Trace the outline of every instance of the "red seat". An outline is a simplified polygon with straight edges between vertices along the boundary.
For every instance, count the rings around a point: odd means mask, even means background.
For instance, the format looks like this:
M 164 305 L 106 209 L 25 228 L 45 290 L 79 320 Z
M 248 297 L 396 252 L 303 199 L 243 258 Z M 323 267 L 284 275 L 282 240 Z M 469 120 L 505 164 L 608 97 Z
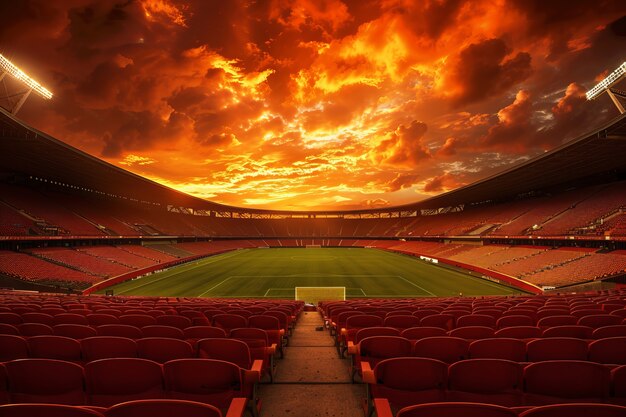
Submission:
M 8 361 L 16 359 L 28 358 L 29 356 L 27 342 L 23 337 L 14 335 L 0 335 L 0 362 Z
M 468 359 L 451 364 L 448 369 L 448 386 L 447 401 L 475 402 L 493 404 L 509 407 L 521 406 L 523 402 L 522 387 L 523 366 L 516 362 L 499 359 Z
M 119 324 L 119 320 L 118 317 L 110 314 L 93 313 L 91 314 L 85 315 L 90 326 L 97 326 L 109 324 Z
M 561 403 L 592 402 L 606 402 L 609 396 L 610 380 L 610 372 L 608 368 L 600 364 L 582 361 L 557 360 L 532 363 L 526 366 L 524 373 L 525 395 L 525 405 L 543 405 Z
M 170 360 L 177 359 L 191 358 L 195 355 L 191 344 L 183 340 L 170 338 L 154 337 L 149 337 L 136 340 L 139 357 L 151 360 L 160 363 L 164 363 Z
M 96 330 L 88 325 L 72 324 L 57 324 L 53 328 L 54 335 L 68 337 L 80 340 L 85 338 L 92 337 L 96 336 L 98 334 Z
M 345 327 L 340 329 L 340 338 L 339 343 L 337 346 L 340 357 L 343 357 L 348 345 L 348 342 L 353 342 L 357 331 L 364 328 L 373 327 L 380 327 L 383 323 L 383 319 L 374 315 L 361 314 L 346 318 Z
M 243 397 L 250 400 L 252 390 L 247 388 L 248 375 L 239 367 L 232 363 L 218 360 L 206 359 L 180 359 L 167 362 L 163 366 L 165 380 L 166 394 L 168 398 L 196 401 L 213 405 L 221 409 L 227 408 L 235 397 Z
M 422 327 L 416 327 L 404 329 L 401 333 L 400 336 L 408 339 L 414 341 L 424 338 L 428 337 L 443 336 L 447 336 L 447 331 L 440 327 L 434 327 L 426 326 Z
M 490 327 L 492 329 L 496 327 L 496 319 L 492 316 L 484 314 L 468 314 L 470 315 L 465 315 L 458 318 L 456 323 L 456 327 L 477 326 Z
M 121 337 L 111 336 L 97 336 L 81 340 L 81 345 L 84 362 L 107 358 L 136 358 L 138 349 L 135 340 Z
M 537 326 L 543 329 L 558 326 L 572 325 L 576 325 L 578 321 L 578 317 L 571 315 L 557 315 L 553 316 L 549 316 L 539 319 L 537 323 Z
M 446 363 L 453 363 L 460 360 L 467 359 L 469 354 L 469 342 L 466 340 L 461 338 L 449 336 L 440 336 L 434 337 L 424 338 L 416 341 L 413 354 L 418 357 L 423 357 L 437 359 Z
M 595 329 L 606 326 L 621 325 L 622 319 L 618 316 L 607 314 L 595 314 L 593 315 L 587 315 L 580 318 L 577 323 L 579 325 L 587 326 L 591 327 Z
M 387 327 L 395 328 L 399 330 L 403 330 L 405 329 L 419 326 L 420 322 L 420 318 L 412 315 L 392 315 L 385 318 L 382 326 Z
M 0 312 L 0 323 L 13 325 L 17 325 L 23 323 L 22 317 L 19 315 L 15 313 L 11 312 Z
M 74 405 L 81 405 L 85 403 L 83 388 L 83 368 L 75 363 L 51 359 L 20 359 L 5 363 L 8 377 L 10 398 L 12 403 L 50 403 Z
M 446 330 L 450 330 L 454 327 L 455 319 L 454 315 L 444 314 L 434 314 L 422 318 L 420 321 L 420 326 L 437 327 L 442 328 Z
M 106 417 L 136 417 L 140 416 L 161 417 L 170 417 L 174 416 L 189 417 L 222 417 L 223 415 L 218 408 L 211 405 L 192 401 L 179 400 L 173 399 L 154 399 L 150 400 L 141 400 L 131 401 L 115 405 L 109 408 L 106 412 Z M 233 400 L 226 414 L 229 417 L 239 417 L 243 416 L 245 410 L 246 400 L 241 398 Z
M 566 337 L 556 337 L 550 338 L 532 340 L 527 343 L 527 360 L 530 362 L 535 362 L 549 360 L 579 360 L 583 361 L 587 360 L 588 352 L 588 345 L 586 340 Z
M 21 336 L 26 337 L 45 335 L 49 335 L 53 334 L 53 328 L 45 324 L 39 323 L 24 323 L 17 325 L 17 327 Z
M 86 391 L 91 405 L 106 407 L 123 402 L 132 400 L 161 398 L 164 396 L 163 377 L 161 366 L 157 363 L 150 360 L 137 358 L 108 358 L 90 362 L 85 365 L 85 373 Z
M 185 339 L 189 342 L 195 347 L 198 340 L 206 338 L 224 338 L 228 336 L 225 330 L 221 328 L 210 326 L 193 326 L 185 329 L 183 331 Z
M 270 343 L 268 335 L 266 331 L 262 329 L 250 328 L 242 328 L 240 329 L 233 329 L 230 333 L 230 338 L 242 341 L 248 345 L 252 360 L 262 360 L 264 372 L 274 368 L 270 366 L 273 362 L 273 356 L 277 350 L 277 346 Z
M 223 329 L 227 332 L 235 328 L 248 327 L 248 322 L 246 318 L 242 316 L 231 314 L 218 314 L 213 317 L 212 325 Z
M 57 325 L 66 324 L 85 325 L 89 325 L 87 318 L 83 315 L 72 313 L 61 313 L 63 314 L 58 314 L 54 316 L 54 324 Z
M 495 332 L 495 337 L 500 337 L 522 339 L 527 339 L 538 338 L 542 336 L 542 331 L 539 327 L 533 326 L 514 326 L 500 329 Z
M 244 341 L 228 338 L 219 338 L 215 339 L 201 339 L 198 343 L 197 347 L 198 351 L 198 357 L 202 358 L 219 360 L 233 363 L 243 369 L 252 370 L 253 366 L 253 362 L 248 345 Z M 260 373 L 262 364 L 259 362 L 258 370 Z
M 595 329 L 592 334 L 592 339 L 598 339 L 610 337 L 617 337 L 626 336 L 626 325 L 620 324 L 618 325 L 613 325 L 600 327 Z
M 251 328 L 256 328 L 265 330 L 268 336 L 268 340 L 270 344 L 276 344 L 277 349 L 280 354 L 281 358 L 284 356 L 283 347 L 283 336 L 284 332 L 281 328 L 279 319 L 275 317 L 264 315 L 253 315 L 248 318 L 248 326 Z
M 6 371 L 4 365 L 0 362 L 0 404 L 6 404 L 10 402 L 10 398 L 8 388 L 8 383 Z
M 181 330 L 192 326 L 192 320 L 187 317 L 179 315 L 164 315 L 162 316 L 156 317 L 157 324 L 166 326 L 170 326 L 175 327 Z
M 2 323 L 0 323 L 0 335 L 5 335 L 3 334 L 10 335 L 18 335 L 20 334 L 18 328 L 14 325 Z
M 545 329 L 543 332 L 543 337 L 569 337 L 583 339 L 590 339 L 593 331 L 592 327 L 577 325 L 564 325 L 562 326 L 557 326 Z
M 471 403 L 432 403 L 430 404 L 421 404 L 408 407 L 399 411 L 396 417 L 449 417 L 453 416 L 474 417 L 517 417 L 517 414 L 509 408 L 489 404 Z M 384 414 L 380 412 L 378 414 L 379 417 L 387 417 L 391 414 Z
M 354 345 L 358 344 L 362 340 L 368 337 L 377 336 L 400 336 L 400 332 L 397 328 L 387 327 L 371 327 L 369 328 L 364 328 L 357 331 L 353 341 Z M 395 316 L 398 317 L 404 317 L 402 316 Z
M 368 383 L 370 396 L 369 403 L 371 408 L 371 401 L 380 398 L 387 398 L 394 408 L 400 408 L 415 404 L 432 402 L 445 401 L 445 397 L 448 366 L 444 363 L 434 359 L 410 357 L 400 357 L 380 361 L 371 371 L 366 363 L 362 370 L 364 382 Z
M 73 362 L 81 362 L 82 360 L 81 346 L 79 341 L 69 337 L 50 335 L 40 336 L 30 337 L 27 341 L 30 357 L 35 358 L 58 359 Z
M 26 313 L 22 314 L 22 319 L 24 323 L 39 323 L 44 324 L 50 326 L 54 326 L 52 325 L 56 324 L 53 315 L 37 312 Z
M 622 336 L 620 337 L 612 337 L 595 340 L 589 344 L 589 360 L 595 362 L 606 364 L 626 365 L 626 336 Z
M 547 405 L 533 408 L 523 412 L 518 416 L 522 417 L 622 417 L 626 416 L 626 407 L 607 404 L 558 404 L 554 405 Z
M 133 339 L 138 339 L 143 337 L 143 335 L 140 328 L 134 326 L 122 324 L 113 324 L 109 325 L 101 325 L 96 327 L 97 332 L 98 336 L 112 336 L 123 337 Z
M 120 324 L 132 326 L 140 328 L 147 326 L 153 325 L 157 325 L 157 320 L 152 316 L 145 314 L 124 314 L 119 317 Z
M 493 338 L 489 339 L 476 340 L 469 345 L 469 358 L 480 358 L 503 359 L 519 362 L 524 362 L 526 359 L 526 342 L 520 339 L 506 338 Z
M 469 340 L 476 340 L 481 339 L 490 338 L 494 337 L 494 331 L 492 327 L 478 326 L 467 326 L 463 327 L 458 327 L 448 332 L 448 336 L 457 337 Z
M 162 337 L 178 339 L 184 339 L 184 332 L 179 328 L 171 326 L 161 325 L 150 325 L 141 328 L 142 333 L 144 338 L 149 337 Z
M 617 404 L 621 405 L 626 406 L 626 365 L 622 365 L 613 369 L 611 372 L 611 379 L 612 393 L 611 402 Z
M 516 326 L 534 326 L 535 322 L 533 318 L 529 316 L 525 315 L 508 315 L 502 317 L 497 320 L 496 324 L 496 328 L 499 329 Z
M 104 417 L 104 414 L 101 413 L 92 409 L 78 406 L 55 404 L 10 404 L 6 405 L 0 406 L 0 416 L 3 417 Z

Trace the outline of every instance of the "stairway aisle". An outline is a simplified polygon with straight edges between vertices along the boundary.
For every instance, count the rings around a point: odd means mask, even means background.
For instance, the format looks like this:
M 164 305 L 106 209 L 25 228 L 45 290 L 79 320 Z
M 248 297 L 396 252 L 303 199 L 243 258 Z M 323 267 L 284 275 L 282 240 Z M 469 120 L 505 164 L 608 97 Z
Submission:
M 259 388 L 259 396 L 262 401 L 261 417 L 363 417 L 361 403 L 365 396 L 365 387 L 361 384 L 352 384 L 350 380 L 347 360 L 339 359 L 331 337 L 327 330 L 317 332 L 315 328 L 323 325 L 322 319 L 318 312 L 302 312 L 289 344 L 285 351 L 285 358 L 277 361 L 278 367 L 274 384 L 262 384 Z

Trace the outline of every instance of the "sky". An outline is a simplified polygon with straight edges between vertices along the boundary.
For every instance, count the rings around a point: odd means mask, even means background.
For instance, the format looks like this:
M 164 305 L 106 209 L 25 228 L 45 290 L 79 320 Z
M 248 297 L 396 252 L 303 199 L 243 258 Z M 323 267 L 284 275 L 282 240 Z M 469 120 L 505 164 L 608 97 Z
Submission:
M 389 207 L 419 201 L 480 179 L 538 155 L 588 131 L 619 114 L 606 94 L 589 103 L 583 93 L 626 60 L 626 3 L 622 0 L 423 0 L 193 0 L 24 0 L 0 2 L 0 52 L 55 94 L 51 101 L 32 96 L 17 116 L 54 137 L 113 164 L 176 189 L 219 203 L 245 207 L 292 210 L 335 210 Z

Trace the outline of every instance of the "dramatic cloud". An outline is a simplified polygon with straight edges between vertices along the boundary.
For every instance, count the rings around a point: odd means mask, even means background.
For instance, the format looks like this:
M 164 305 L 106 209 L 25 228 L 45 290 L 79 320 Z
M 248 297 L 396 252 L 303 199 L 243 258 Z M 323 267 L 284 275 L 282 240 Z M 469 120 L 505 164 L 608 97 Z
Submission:
M 171 187 L 224 204 L 281 209 L 357 209 L 407 204 L 467 184 L 552 148 L 599 125 L 617 114 L 607 96 L 588 103 L 583 92 L 623 61 L 626 48 L 626 8 L 621 0 L 524 0 L 424 0 L 232 0 L 25 0 L 0 2 L 0 52 L 55 93 L 51 102 L 32 96 L 19 114 L 27 123 L 93 155 Z

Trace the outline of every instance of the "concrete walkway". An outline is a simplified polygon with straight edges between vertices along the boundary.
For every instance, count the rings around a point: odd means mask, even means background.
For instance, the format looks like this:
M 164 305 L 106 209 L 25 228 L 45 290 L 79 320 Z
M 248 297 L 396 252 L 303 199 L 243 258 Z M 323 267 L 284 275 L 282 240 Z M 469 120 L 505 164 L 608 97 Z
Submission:
M 324 324 L 318 312 L 303 312 L 300 317 L 285 353 L 284 359 L 277 361 L 277 371 L 274 384 L 262 384 L 259 388 L 259 396 L 262 400 L 261 417 L 363 417 L 361 403 L 365 397 L 365 385 L 351 383 L 348 368 L 348 360 L 339 359 L 333 341 L 327 330 L 317 332 L 315 328 Z

